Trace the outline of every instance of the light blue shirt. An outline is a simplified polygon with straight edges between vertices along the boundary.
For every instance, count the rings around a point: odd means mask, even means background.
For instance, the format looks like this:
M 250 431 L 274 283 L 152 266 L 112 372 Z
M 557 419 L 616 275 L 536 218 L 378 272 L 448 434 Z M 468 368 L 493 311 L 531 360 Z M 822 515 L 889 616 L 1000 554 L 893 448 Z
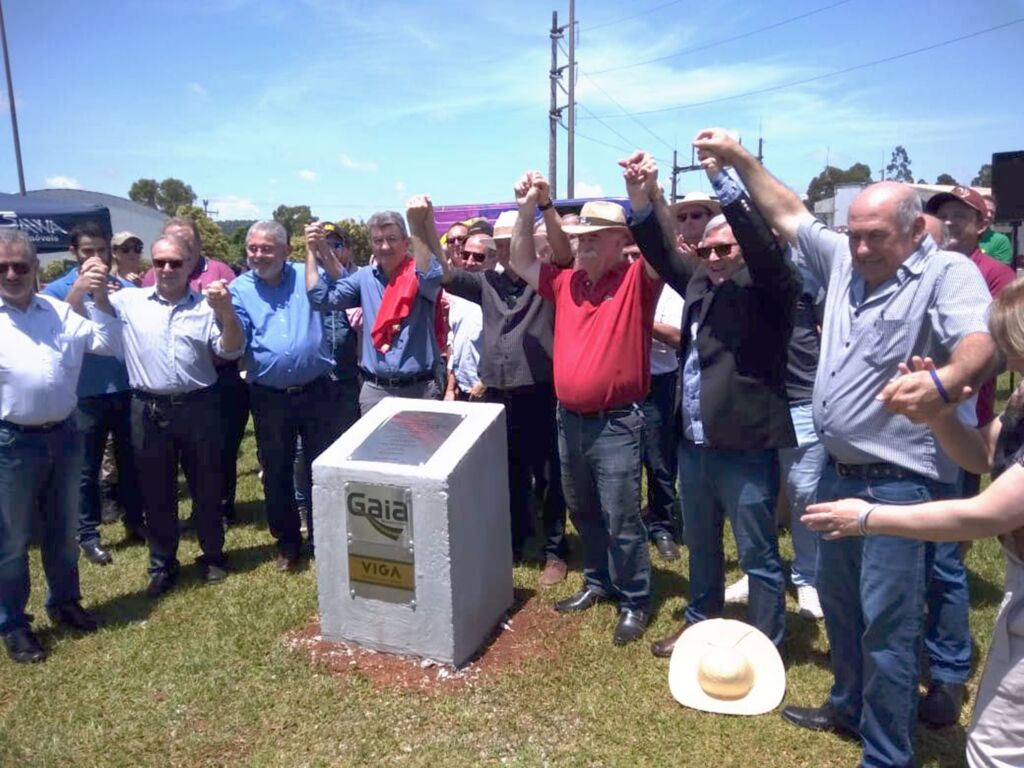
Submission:
M 225 352 L 221 343 L 221 332 L 213 311 L 202 295 L 190 289 L 181 300 L 172 303 L 158 295 L 156 287 L 121 291 L 110 296 L 110 300 L 123 326 L 123 349 L 132 388 L 155 394 L 183 394 L 211 386 L 218 381 L 213 354 L 226 360 L 235 360 L 242 356 L 244 347 L 233 352 Z
M 0 419 L 24 426 L 31 426 L 62 421 L 69 417 L 77 405 L 76 389 L 85 353 L 114 355 L 120 352 L 120 326 L 113 317 L 93 308 L 88 319 L 81 317 L 67 304 L 48 296 L 35 295 L 24 312 L 0 300 Z
M 704 430 L 701 416 L 700 395 L 701 391 L 700 364 L 697 344 L 698 320 L 694 319 L 690 325 L 689 332 L 691 336 L 691 341 L 683 369 L 682 380 L 681 414 L 683 423 L 685 437 L 699 445 L 704 444 Z
M 408 317 L 403 321 L 401 329 L 386 353 L 380 352 L 373 344 L 371 331 L 377 316 L 387 283 L 383 271 L 376 265 L 360 269 L 355 274 L 329 283 L 323 276 L 309 293 L 309 300 L 316 309 L 333 310 L 361 307 L 363 311 L 363 328 L 360 364 L 363 369 L 378 376 L 401 376 L 432 372 L 440 357 L 434 330 L 434 322 L 437 298 L 440 291 L 442 272 L 439 261 L 434 257 L 427 272 L 415 271 L 419 281 L 419 293 Z
M 478 372 L 482 334 L 482 311 L 480 305 L 462 298 L 449 294 L 449 322 L 450 330 L 448 339 L 451 350 L 451 356 L 448 365 L 461 391 L 468 392 L 480 381 Z
M 245 360 L 248 382 L 279 389 L 305 385 L 332 369 L 333 361 L 323 329 L 321 316 L 312 307 L 305 288 L 305 264 L 284 263 L 280 284 L 272 286 L 262 280 L 252 271 L 240 275 L 229 286 L 236 312 L 245 334 L 247 345 Z
M 120 359 L 106 355 L 95 355 L 87 353 L 84 358 L 77 386 L 77 396 L 81 398 L 126 391 L 130 385 L 124 363 Z M 64 302 L 79 275 L 79 269 L 75 267 L 60 278 L 50 283 L 41 292 Z M 135 289 L 134 285 L 125 280 L 111 276 L 108 281 L 122 289 Z M 85 304 L 87 308 L 91 305 L 91 298 L 87 298 Z

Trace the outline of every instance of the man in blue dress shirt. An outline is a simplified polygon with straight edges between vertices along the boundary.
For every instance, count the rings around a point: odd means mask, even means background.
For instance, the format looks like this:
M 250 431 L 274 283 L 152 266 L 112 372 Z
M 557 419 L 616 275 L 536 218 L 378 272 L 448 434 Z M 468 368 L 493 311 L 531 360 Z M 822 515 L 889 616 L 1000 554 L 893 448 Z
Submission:
M 247 340 L 245 362 L 257 443 L 261 457 L 267 521 L 278 547 L 277 568 L 283 572 L 296 570 L 303 549 L 299 515 L 295 501 L 293 470 L 297 436 L 301 437 L 307 463 L 311 463 L 338 435 L 337 420 L 324 418 L 323 405 L 330 397 L 328 374 L 333 364 L 319 313 L 314 311 L 306 294 L 306 278 L 304 265 L 288 263 L 289 245 L 286 230 L 276 221 L 260 221 L 250 226 L 245 246 L 250 269 L 230 285 L 233 302 Z
M 0 630 L 7 653 L 16 663 L 39 662 L 47 655 L 33 633 L 25 611 L 30 589 L 28 550 L 33 520 L 37 520 L 43 533 L 41 548 L 43 566 L 49 589 L 46 610 L 53 623 L 84 631 L 96 630 L 97 621 L 81 607 L 76 532 L 83 444 L 73 416 L 77 400 L 75 390 L 85 353 L 116 355 L 121 337 L 106 296 L 107 268 L 100 259 L 89 259 L 80 270 L 90 276 L 83 287 L 94 297 L 90 320 L 80 316 L 68 305 L 47 296 L 34 295 L 39 264 L 33 244 L 24 233 L 15 229 L 0 229 L 0 360 Z
M 142 540 L 143 513 L 141 492 L 131 446 L 130 425 L 130 396 L 127 371 L 123 362 L 113 357 L 86 353 L 77 385 L 78 404 L 75 416 L 84 445 L 80 495 L 78 542 L 83 554 L 92 564 L 105 565 L 112 561 L 111 552 L 102 546 L 100 531 L 101 514 L 100 473 L 107 437 L 112 436 L 118 479 L 118 500 L 124 510 L 126 530 L 131 538 Z M 68 303 L 85 317 L 92 300 L 86 289 L 90 276 L 79 269 L 89 258 L 97 258 L 110 267 L 111 254 L 107 234 L 97 222 L 89 221 L 76 226 L 70 233 L 71 251 L 79 264 L 62 277 L 46 286 L 43 293 Z M 108 292 L 135 287 L 127 280 L 108 275 Z

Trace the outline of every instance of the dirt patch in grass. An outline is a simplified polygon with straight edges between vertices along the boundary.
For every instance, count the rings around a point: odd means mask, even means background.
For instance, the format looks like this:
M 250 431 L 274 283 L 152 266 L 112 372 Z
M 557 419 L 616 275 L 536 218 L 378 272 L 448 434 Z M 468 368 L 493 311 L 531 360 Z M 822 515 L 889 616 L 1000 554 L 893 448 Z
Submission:
M 364 648 L 355 644 L 332 642 L 321 636 L 319 620 L 315 616 L 306 626 L 285 635 L 285 643 L 289 648 L 307 655 L 311 662 L 340 677 L 356 673 L 365 677 L 378 689 L 409 690 L 430 694 L 459 690 L 483 680 L 496 678 L 518 668 L 528 659 L 552 659 L 560 654 L 564 643 L 578 633 L 578 623 L 559 616 L 548 604 L 542 604 L 524 590 L 516 590 L 514 604 L 479 652 L 464 666 L 457 668 L 428 659 L 382 652 Z

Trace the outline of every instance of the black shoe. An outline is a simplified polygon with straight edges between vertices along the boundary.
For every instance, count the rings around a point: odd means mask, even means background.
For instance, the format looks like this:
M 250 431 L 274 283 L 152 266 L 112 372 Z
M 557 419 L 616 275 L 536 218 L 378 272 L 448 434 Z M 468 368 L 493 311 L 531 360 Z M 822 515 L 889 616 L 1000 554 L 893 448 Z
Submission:
M 201 568 L 202 580 L 207 583 L 215 583 L 220 582 L 226 579 L 228 575 L 228 571 L 224 562 L 218 563 L 202 563 Z
M 680 552 L 678 547 L 670 534 L 666 533 L 662 533 L 655 536 L 654 543 L 659 556 L 664 560 L 669 561 L 679 560 Z
M 583 589 L 571 596 L 555 603 L 554 608 L 557 612 L 568 613 L 583 611 L 606 599 L 605 596 L 592 590 L 585 586 Z
M 826 704 L 820 708 L 787 706 L 782 711 L 782 718 L 788 722 L 800 727 L 818 731 L 831 731 L 854 738 L 859 738 L 858 734 L 852 729 L 840 723 L 836 719 L 834 710 L 830 704 Z
M 618 646 L 622 646 L 639 638 L 644 634 L 648 621 L 648 613 L 643 610 L 620 609 L 618 622 L 613 634 L 613 643 Z
M 124 522 L 124 537 L 123 542 L 131 544 L 139 544 L 147 542 L 146 533 L 144 525 L 137 523 L 132 523 Z
M 29 627 L 20 627 L 4 635 L 4 643 L 8 656 L 17 663 L 34 663 L 46 660 L 47 654 Z
M 165 571 L 160 571 L 151 575 L 146 590 L 146 595 L 151 598 L 155 598 L 159 597 L 171 589 L 174 585 L 176 581 L 176 574 L 172 574 Z
M 109 551 L 103 548 L 98 540 L 82 543 L 79 547 L 87 560 L 96 565 L 105 565 L 110 564 L 113 560 L 112 556 Z
M 927 725 L 936 728 L 940 728 L 952 725 L 958 722 L 966 691 L 964 684 L 952 683 L 933 682 L 929 687 L 926 695 L 920 699 L 918 714 L 918 718 Z
M 50 619 L 55 625 L 59 625 L 85 632 L 95 631 L 100 624 L 95 617 L 84 609 L 79 602 L 75 602 L 47 608 L 47 613 Z

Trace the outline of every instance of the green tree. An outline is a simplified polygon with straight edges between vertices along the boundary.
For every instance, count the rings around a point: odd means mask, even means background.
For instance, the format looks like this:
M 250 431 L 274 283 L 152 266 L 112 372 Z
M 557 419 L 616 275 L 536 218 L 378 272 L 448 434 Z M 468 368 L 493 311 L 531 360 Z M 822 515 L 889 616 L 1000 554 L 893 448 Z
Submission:
M 814 203 L 833 196 L 836 184 L 849 183 L 871 183 L 871 172 L 870 167 L 862 163 L 856 163 L 844 170 L 833 166 L 828 166 L 810 182 L 807 191 L 808 206 L 813 210 Z
M 247 260 L 245 249 L 246 238 L 249 228 L 256 220 L 234 220 L 230 222 L 217 222 L 228 241 L 229 255 L 229 263 L 245 265 Z M 229 228 L 225 228 L 225 224 L 229 224 Z
M 889 180 L 912 183 L 914 179 L 911 169 L 911 162 L 907 150 L 901 145 L 899 145 L 893 150 L 889 164 L 885 170 L 885 178 Z
M 181 206 L 191 207 L 195 201 L 197 197 L 191 186 L 176 178 L 167 178 L 159 183 L 155 198 L 157 208 L 169 216 L 174 216 Z
M 155 179 L 148 179 L 140 178 L 133 183 L 128 193 L 129 199 L 137 203 L 156 209 L 157 205 L 156 198 L 157 194 L 158 184 Z
M 201 235 L 203 256 L 226 262 L 231 261 L 231 250 L 227 239 L 219 227 L 204 212 L 202 208 L 192 205 L 181 205 L 172 215 L 189 218 L 196 222 Z
M 941 173 L 936 179 L 935 183 L 938 185 L 947 185 L 954 186 L 958 184 L 957 180 L 951 175 L 946 173 Z
M 273 213 L 273 220 L 283 224 L 290 239 L 302 234 L 306 225 L 318 219 L 312 215 L 309 205 L 289 206 L 283 204 L 278 206 Z
M 369 262 L 371 255 L 371 250 L 368 231 L 363 221 L 349 218 L 336 222 L 337 226 L 345 232 L 352 253 L 353 261 L 359 266 L 366 266 Z
M 981 166 L 977 175 L 971 180 L 971 186 L 986 187 L 992 187 L 992 167 L 990 163 L 986 163 Z

